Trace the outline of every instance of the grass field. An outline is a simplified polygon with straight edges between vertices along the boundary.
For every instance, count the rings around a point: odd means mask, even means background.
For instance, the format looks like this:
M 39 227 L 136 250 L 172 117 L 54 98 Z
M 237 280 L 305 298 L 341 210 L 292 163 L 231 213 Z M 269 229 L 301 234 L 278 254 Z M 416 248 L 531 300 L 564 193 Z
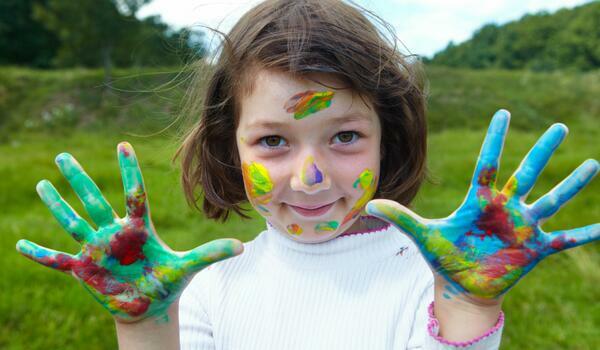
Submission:
M 253 221 L 245 222 L 235 218 L 223 225 L 206 220 L 186 207 L 178 181 L 178 170 L 169 160 L 176 146 L 172 138 L 142 138 L 119 134 L 73 132 L 59 137 L 38 133 L 12 135 L 10 142 L 0 145 L 0 208 L 0 261 L 3 271 L 0 283 L 0 349 L 113 349 L 117 346 L 112 318 L 70 277 L 40 266 L 18 255 L 13 247 L 18 239 L 26 238 L 48 247 L 74 253 L 79 247 L 56 223 L 35 193 L 35 183 L 44 178 L 51 180 L 62 194 L 83 215 L 83 208 L 54 165 L 54 156 L 64 150 L 72 153 L 97 183 L 118 212 L 123 215 L 122 191 L 116 158 L 116 144 L 122 140 L 129 140 L 136 149 L 143 170 L 155 224 L 161 237 L 174 249 L 185 250 L 215 238 L 236 237 L 245 241 L 252 239 L 265 225 L 255 214 Z M 599 349 L 600 300 L 600 247 L 595 244 L 552 256 L 541 263 L 510 292 L 504 306 L 507 317 L 502 349 Z M 437 184 L 426 184 L 415 202 L 416 211 L 427 218 L 448 215 L 462 201 L 485 130 L 453 129 L 431 135 L 429 166 Z M 598 127 L 573 130 L 551 161 L 530 197 L 534 199 L 552 187 L 585 159 L 599 156 Z M 600 218 L 600 181 L 596 180 L 545 225 L 546 230 L 580 226 L 593 223 Z M 500 180 L 505 181 L 546 126 L 540 125 L 536 132 L 510 131 L 504 151 Z
M 124 212 L 123 196 L 116 156 L 116 144 L 123 140 L 130 141 L 136 149 L 143 170 L 155 224 L 160 235 L 175 250 L 187 250 L 215 238 L 236 237 L 244 241 L 251 240 L 265 225 L 256 213 L 253 220 L 245 222 L 235 217 L 225 224 L 209 221 L 186 206 L 179 183 L 177 167 L 169 162 L 177 144 L 166 134 L 150 137 L 136 137 L 123 133 L 146 134 L 155 132 L 172 122 L 188 80 L 171 74 L 115 70 L 120 77 L 111 91 L 101 88 L 102 72 L 98 70 L 33 71 L 19 68 L 0 67 L 0 264 L 3 268 L 0 280 L 0 349 L 116 349 L 114 327 L 110 315 L 69 276 L 47 269 L 20 256 L 14 249 L 17 240 L 25 238 L 55 249 L 75 253 L 79 246 L 56 223 L 35 192 L 35 183 L 44 178 L 51 180 L 67 200 L 85 217 L 83 208 L 52 162 L 58 153 L 68 151 L 79 160 L 120 214 Z M 571 128 L 570 134 L 552 159 L 530 196 L 530 202 L 550 189 L 587 158 L 600 158 L 600 72 L 580 73 L 534 73 L 519 71 L 475 71 L 428 66 L 430 143 L 429 164 L 435 183 L 426 183 L 415 201 L 415 211 L 425 217 L 441 217 L 449 214 L 463 201 L 489 118 L 499 108 L 508 108 L 513 116 L 500 171 L 500 182 L 506 180 L 538 137 L 552 122 L 561 121 Z M 595 243 L 546 258 L 511 291 L 503 304 L 507 317 L 502 349 L 600 349 L 600 244 Z M 600 180 L 596 179 L 543 227 L 546 231 L 577 227 L 600 221 Z

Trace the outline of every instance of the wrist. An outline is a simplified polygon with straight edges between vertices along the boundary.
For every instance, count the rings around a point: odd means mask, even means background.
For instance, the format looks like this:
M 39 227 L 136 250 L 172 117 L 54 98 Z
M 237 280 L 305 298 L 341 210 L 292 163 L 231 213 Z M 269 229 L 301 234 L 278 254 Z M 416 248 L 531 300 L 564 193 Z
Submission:
M 120 349 L 179 349 L 179 343 L 178 304 L 177 300 L 170 305 L 165 314 L 151 316 L 136 321 L 122 320 L 115 318 L 115 325 Z
M 452 290 L 450 283 L 440 276 L 436 276 L 435 281 L 435 291 L 433 312 L 439 323 L 439 336 L 451 341 L 466 341 L 481 336 L 497 325 L 501 317 L 501 309 L 503 296 L 491 299 L 477 297 L 461 292 L 449 293 L 448 290 Z

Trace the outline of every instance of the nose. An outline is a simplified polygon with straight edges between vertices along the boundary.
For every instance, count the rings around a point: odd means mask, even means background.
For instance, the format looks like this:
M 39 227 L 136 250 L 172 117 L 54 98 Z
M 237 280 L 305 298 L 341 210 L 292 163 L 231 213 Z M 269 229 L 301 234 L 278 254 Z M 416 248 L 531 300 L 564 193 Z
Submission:
M 302 191 L 311 194 L 316 193 L 320 191 L 329 189 L 331 185 L 331 178 L 323 171 L 323 167 L 317 163 L 312 155 L 308 155 L 302 162 L 294 173 L 291 180 L 291 188 L 295 191 Z

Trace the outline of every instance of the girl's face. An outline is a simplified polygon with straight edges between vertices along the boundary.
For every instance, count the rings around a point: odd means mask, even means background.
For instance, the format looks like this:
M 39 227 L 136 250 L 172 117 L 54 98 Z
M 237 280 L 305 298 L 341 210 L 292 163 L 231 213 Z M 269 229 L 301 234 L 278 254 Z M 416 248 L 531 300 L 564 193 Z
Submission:
M 294 240 L 309 243 L 323 242 L 336 237 L 350 228 L 376 190 L 379 176 L 381 129 L 379 119 L 373 107 L 367 104 L 355 93 L 348 89 L 337 90 L 331 87 L 342 87 L 341 82 L 330 75 L 314 74 L 314 81 L 295 78 L 288 74 L 263 69 L 256 75 L 252 94 L 242 97 L 240 117 L 236 133 L 236 137 L 247 196 L 254 208 L 276 228 Z

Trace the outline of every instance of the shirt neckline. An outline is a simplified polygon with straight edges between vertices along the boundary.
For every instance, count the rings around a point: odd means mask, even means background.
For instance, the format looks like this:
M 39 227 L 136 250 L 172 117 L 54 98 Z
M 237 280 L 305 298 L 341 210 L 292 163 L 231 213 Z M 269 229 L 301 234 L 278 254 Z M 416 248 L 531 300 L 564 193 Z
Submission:
M 354 268 L 378 261 L 395 255 L 401 247 L 407 245 L 407 238 L 392 225 L 388 223 L 382 224 L 362 230 L 341 235 L 331 240 L 319 243 L 304 243 L 293 240 L 267 222 L 267 229 L 259 234 L 254 241 L 257 251 L 262 251 L 277 263 L 288 265 L 294 269 L 309 270 L 329 270 L 350 267 Z M 376 217 L 366 217 L 371 219 Z

